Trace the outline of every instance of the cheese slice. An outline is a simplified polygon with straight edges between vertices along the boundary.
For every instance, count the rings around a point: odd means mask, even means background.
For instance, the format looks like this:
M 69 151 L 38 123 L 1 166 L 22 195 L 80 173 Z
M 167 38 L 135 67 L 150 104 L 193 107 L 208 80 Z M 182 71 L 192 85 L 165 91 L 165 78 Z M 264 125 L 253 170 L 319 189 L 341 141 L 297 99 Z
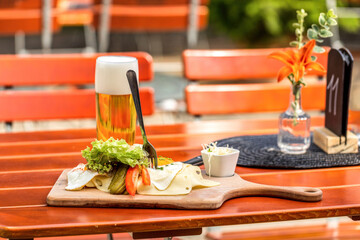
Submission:
M 148 168 L 148 170 L 152 184 L 159 190 L 163 190 L 167 189 L 176 176 L 182 169 L 184 165 L 180 162 L 175 162 L 170 164 L 159 167 L 161 168 L 156 169 Z
M 150 174 L 151 182 L 152 182 L 150 186 L 147 186 L 142 183 L 141 179 L 139 179 L 138 184 L 137 193 L 144 195 L 182 195 L 189 194 L 193 188 L 210 187 L 220 185 L 220 183 L 208 180 L 202 178 L 201 171 L 199 167 L 187 164 L 179 163 L 182 165 L 182 169 L 176 174 L 170 184 L 166 189 L 162 190 L 155 186 L 153 182 L 152 176 Z M 162 170 L 155 170 L 151 173 L 156 175 L 156 172 Z M 164 166 L 164 170 L 166 169 L 168 165 Z M 167 177 L 166 179 L 167 183 L 168 181 Z
M 110 192 L 109 187 L 110 184 L 112 179 L 112 176 L 102 175 L 97 175 L 99 176 L 95 176 L 91 181 L 94 186 L 95 187 L 99 190 L 106 192 Z
M 186 176 L 182 174 L 178 174 L 174 179 L 167 189 L 163 190 L 160 190 L 156 188 L 152 183 L 149 187 L 149 185 L 144 185 L 141 180 L 142 179 L 139 179 L 137 191 L 138 194 L 147 195 L 184 195 L 190 193 L 192 188 L 191 187 L 191 179 Z
M 200 188 L 208 187 L 212 187 L 220 185 L 220 183 L 216 182 L 211 180 L 203 179 L 200 168 L 196 166 L 186 164 L 187 166 L 187 173 L 190 177 L 192 182 L 192 187 L 193 189 Z
M 80 190 L 87 184 L 96 176 L 99 175 L 98 173 L 93 171 L 87 170 L 85 164 L 81 163 L 79 165 L 71 170 L 67 173 L 68 185 L 64 188 L 67 190 Z
M 79 165 L 68 172 L 67 176 L 68 180 L 68 185 L 64 188 L 67 190 L 71 190 L 73 191 L 80 190 L 86 186 L 87 187 L 95 187 L 100 190 L 105 192 L 109 192 L 108 188 L 111 182 L 112 178 L 112 176 L 105 175 L 101 175 L 97 172 L 86 169 L 86 165 L 82 163 L 79 164 Z

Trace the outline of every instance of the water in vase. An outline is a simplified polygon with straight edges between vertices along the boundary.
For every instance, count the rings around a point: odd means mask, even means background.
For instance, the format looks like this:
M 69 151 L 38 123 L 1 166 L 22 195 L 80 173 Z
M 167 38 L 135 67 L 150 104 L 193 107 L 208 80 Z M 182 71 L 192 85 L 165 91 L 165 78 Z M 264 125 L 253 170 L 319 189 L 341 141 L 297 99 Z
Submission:
M 282 152 L 292 154 L 301 154 L 306 152 L 310 145 L 310 116 L 302 111 L 295 117 L 291 112 L 287 111 L 280 115 L 279 120 L 278 146 Z

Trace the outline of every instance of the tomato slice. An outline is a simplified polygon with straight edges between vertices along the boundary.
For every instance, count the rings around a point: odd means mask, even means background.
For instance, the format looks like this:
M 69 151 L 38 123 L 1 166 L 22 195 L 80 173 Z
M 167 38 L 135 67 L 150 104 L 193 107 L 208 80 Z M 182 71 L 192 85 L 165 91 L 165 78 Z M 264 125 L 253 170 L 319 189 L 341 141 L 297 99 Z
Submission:
M 137 189 L 137 185 L 139 173 L 139 171 L 138 167 L 129 167 L 126 174 L 125 183 L 126 189 L 129 194 L 133 196 L 135 196 L 136 191 Z
M 151 182 L 149 173 L 147 169 L 148 168 L 143 167 L 141 171 L 142 181 L 143 184 L 146 185 L 151 185 Z

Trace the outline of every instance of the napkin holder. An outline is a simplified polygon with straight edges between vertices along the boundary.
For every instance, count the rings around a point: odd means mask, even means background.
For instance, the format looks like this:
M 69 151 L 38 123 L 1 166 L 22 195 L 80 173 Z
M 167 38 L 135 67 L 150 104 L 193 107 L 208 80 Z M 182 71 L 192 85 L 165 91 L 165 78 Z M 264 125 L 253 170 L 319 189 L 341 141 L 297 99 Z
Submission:
M 358 139 L 356 135 L 349 131 L 347 131 L 347 137 L 343 136 L 340 137 L 332 132 L 332 131 L 325 127 L 321 127 L 323 128 L 318 128 L 314 130 L 313 137 L 313 142 L 320 148 L 325 152 L 329 154 L 344 153 L 358 153 Z

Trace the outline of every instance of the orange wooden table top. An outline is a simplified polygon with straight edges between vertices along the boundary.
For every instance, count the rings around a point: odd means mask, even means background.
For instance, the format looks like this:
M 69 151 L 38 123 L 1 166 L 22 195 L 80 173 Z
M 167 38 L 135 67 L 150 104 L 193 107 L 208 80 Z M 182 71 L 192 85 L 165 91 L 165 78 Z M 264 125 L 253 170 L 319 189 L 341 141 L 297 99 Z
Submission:
M 236 171 L 244 180 L 265 184 L 288 186 L 307 186 L 320 188 L 323 192 L 323 200 L 319 202 L 301 202 L 275 198 L 255 197 L 247 197 L 228 200 L 221 208 L 214 210 L 188 210 L 93 208 L 47 207 L 45 198 L 63 169 L 75 167 L 79 162 L 85 162 L 80 153 L 95 137 L 95 129 L 85 130 L 75 130 L 0 134 L 0 237 L 12 239 L 85 234 L 95 234 L 115 232 L 139 232 L 197 228 L 209 226 L 290 220 L 327 217 L 360 215 L 360 166 L 305 170 L 288 170 L 262 169 L 238 167 Z M 160 126 L 148 126 L 146 129 L 150 140 L 157 149 L 160 155 L 171 157 L 177 161 L 184 161 L 200 154 L 201 144 L 224 138 L 239 135 L 276 133 L 277 121 L 273 120 L 255 121 L 251 120 L 236 120 L 201 122 Z M 312 125 L 323 126 L 323 118 L 313 118 Z M 138 134 L 137 142 L 141 143 L 141 138 Z

